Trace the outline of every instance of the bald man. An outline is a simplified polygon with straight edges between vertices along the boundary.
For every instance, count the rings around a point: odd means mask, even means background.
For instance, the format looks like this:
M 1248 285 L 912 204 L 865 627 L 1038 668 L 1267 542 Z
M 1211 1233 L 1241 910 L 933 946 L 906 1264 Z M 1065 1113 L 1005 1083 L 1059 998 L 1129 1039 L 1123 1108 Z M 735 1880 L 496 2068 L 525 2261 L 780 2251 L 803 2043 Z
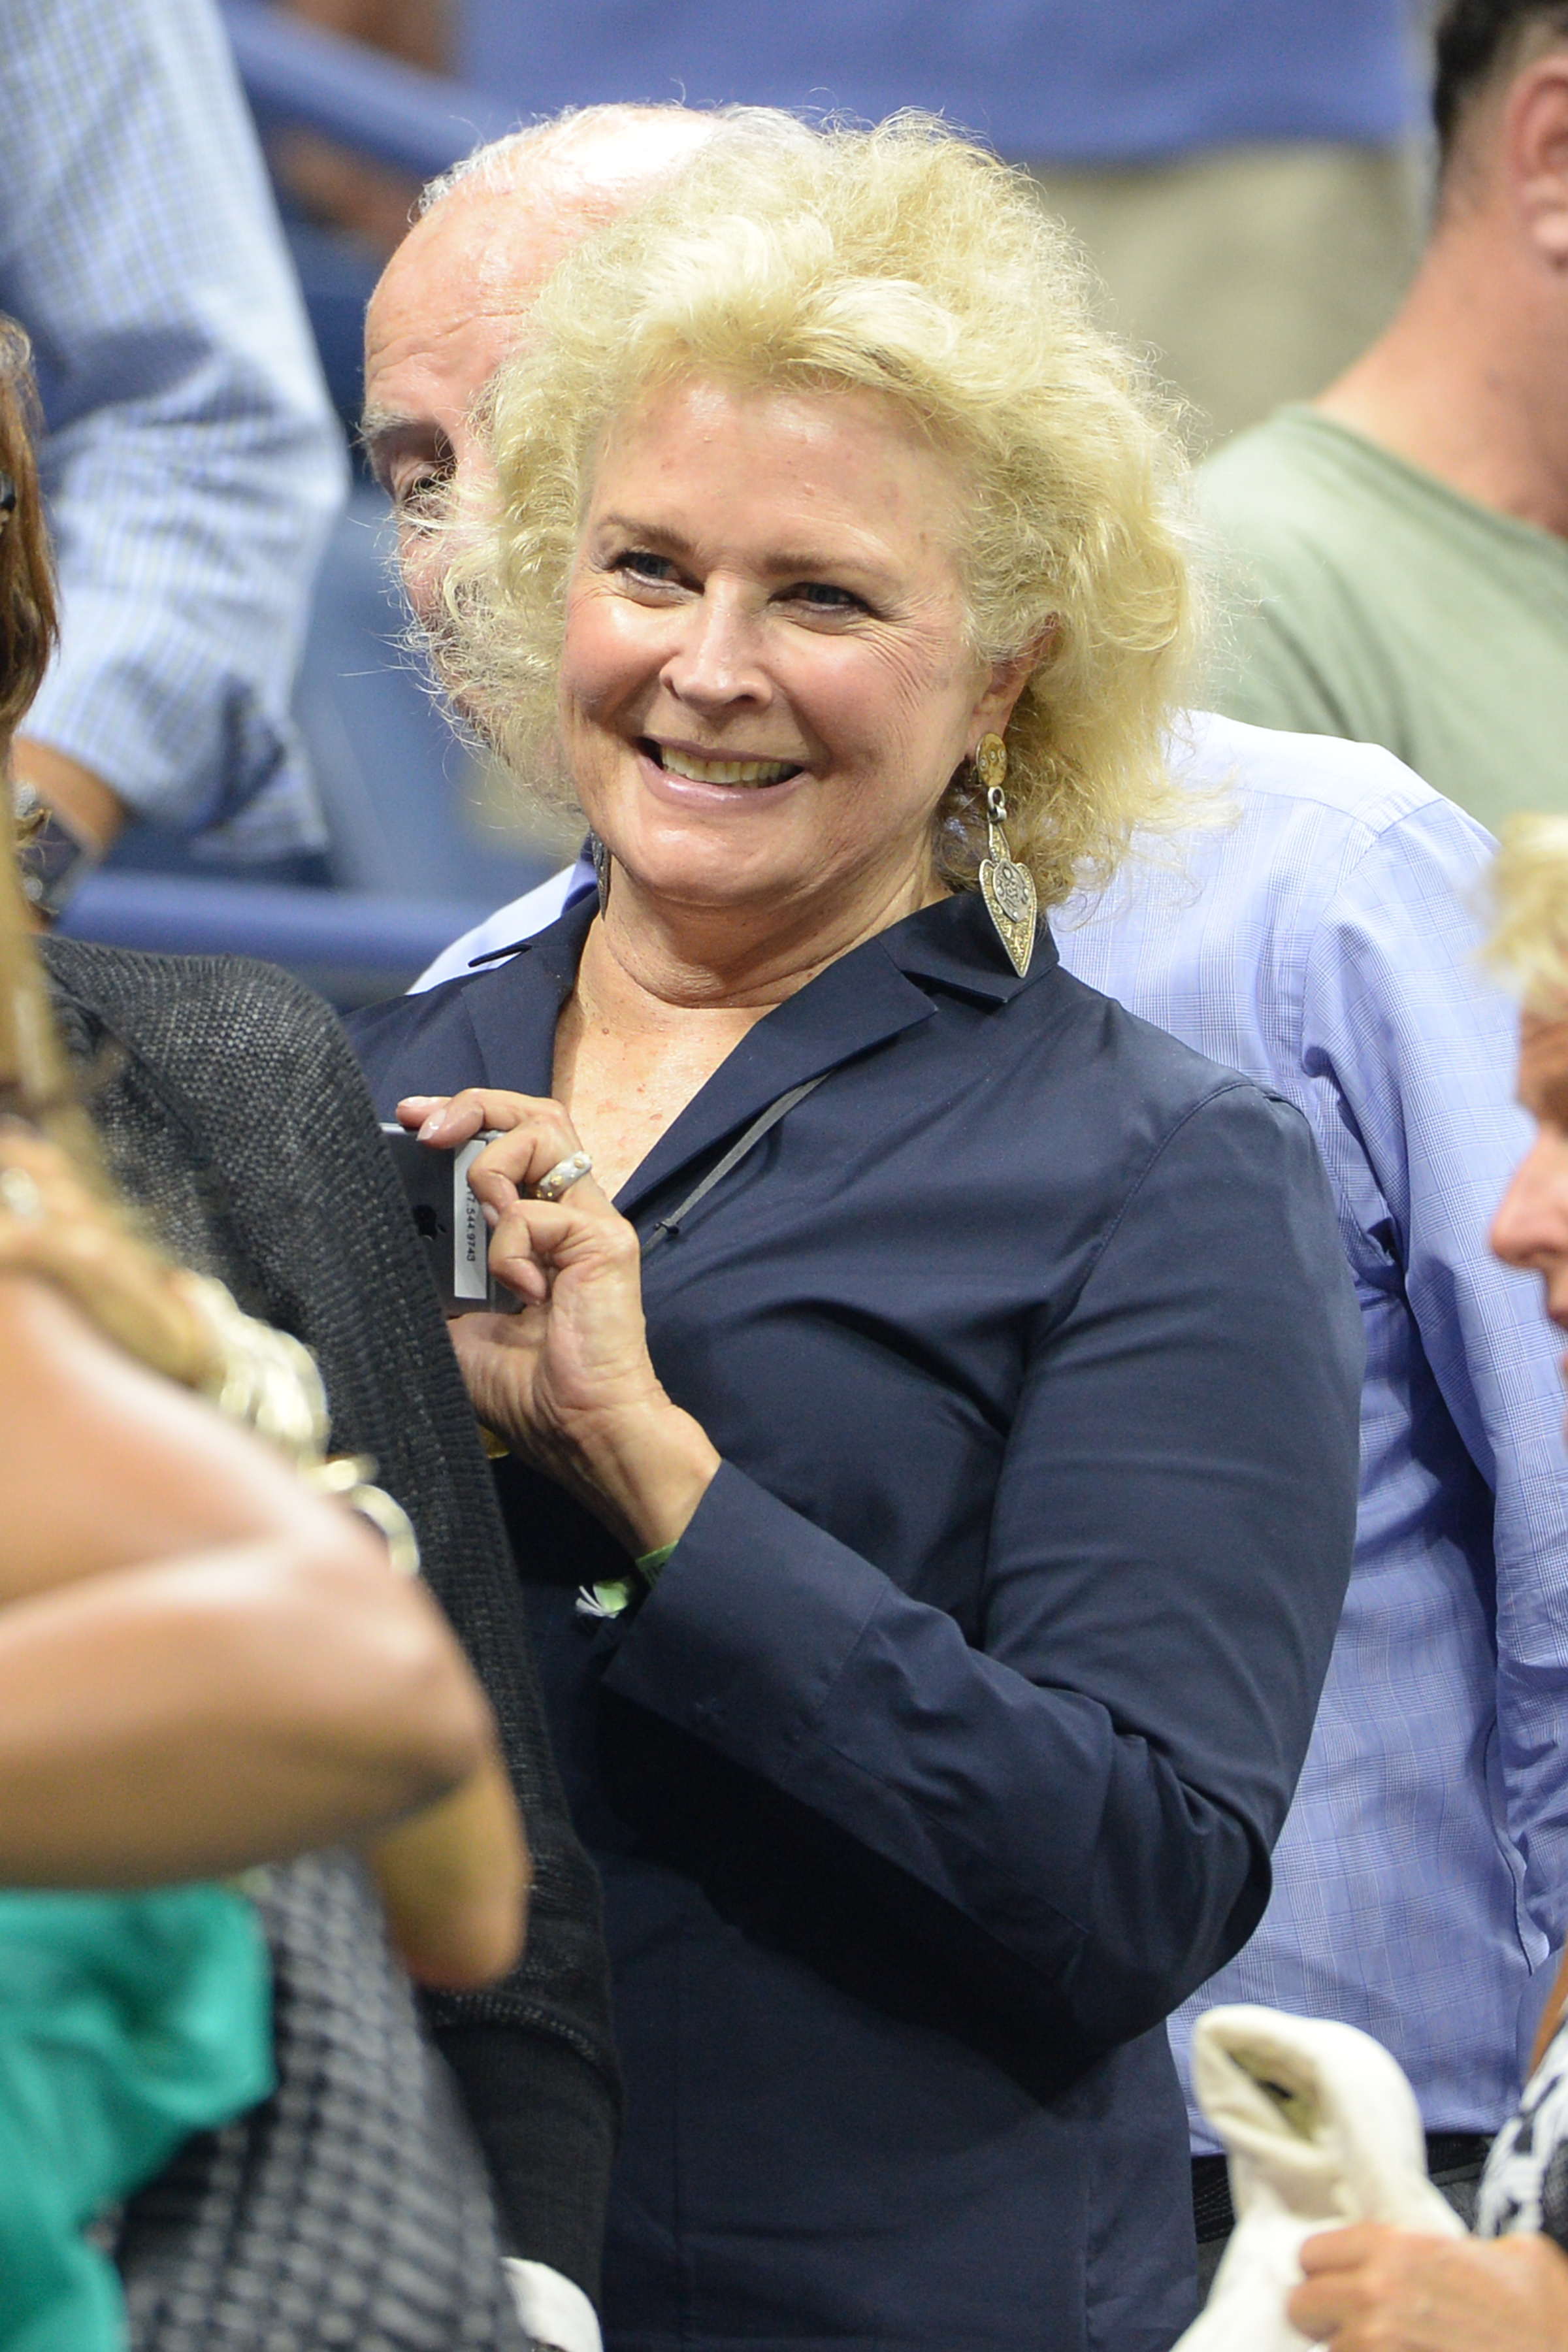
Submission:
M 517 342 L 537 290 L 569 247 L 644 195 L 711 137 L 735 131 L 772 139 L 810 136 L 788 118 L 762 110 L 734 109 L 701 116 L 680 108 L 605 105 L 576 112 L 485 146 L 426 190 L 415 226 L 388 264 L 367 310 L 363 439 L 369 459 L 400 520 L 400 568 L 416 614 L 426 610 L 432 585 L 414 524 L 433 490 L 472 478 L 485 461 L 470 421 L 477 400 Z

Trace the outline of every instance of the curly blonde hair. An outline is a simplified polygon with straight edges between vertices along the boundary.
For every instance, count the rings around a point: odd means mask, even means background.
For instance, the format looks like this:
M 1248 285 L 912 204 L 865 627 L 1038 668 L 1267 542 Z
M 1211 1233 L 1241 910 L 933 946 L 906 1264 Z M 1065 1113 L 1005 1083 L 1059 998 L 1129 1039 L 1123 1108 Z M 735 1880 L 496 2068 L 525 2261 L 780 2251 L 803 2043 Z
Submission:
M 1486 959 L 1519 992 L 1526 1010 L 1553 1020 L 1568 1018 L 1568 816 L 1524 814 L 1509 818 L 1500 828 L 1500 846 L 1489 877 L 1495 919 Z
M 516 772 L 548 795 L 571 790 L 551 758 L 567 586 L 600 453 L 616 421 L 648 393 L 682 379 L 716 378 L 749 388 L 870 390 L 895 403 L 952 462 L 963 488 L 966 538 L 957 553 L 973 649 L 988 664 L 1038 649 L 1007 730 L 1010 842 L 1048 906 L 1109 877 L 1136 829 L 1192 820 L 1164 775 L 1163 742 L 1193 655 L 1198 617 L 1183 514 L 1185 465 L 1167 412 L 1131 353 L 1094 324 L 1089 272 L 1065 232 L 1045 215 L 1027 179 L 936 120 L 906 114 L 870 131 L 829 128 L 805 140 L 718 139 L 643 207 L 587 240 L 562 263 L 531 314 L 527 346 L 497 379 L 487 422 L 500 484 L 500 516 L 448 518 L 444 610 L 433 647 L 442 684 Z M 973 887 L 986 847 L 983 797 L 967 762 L 952 780 L 936 818 L 938 866 L 955 887 Z

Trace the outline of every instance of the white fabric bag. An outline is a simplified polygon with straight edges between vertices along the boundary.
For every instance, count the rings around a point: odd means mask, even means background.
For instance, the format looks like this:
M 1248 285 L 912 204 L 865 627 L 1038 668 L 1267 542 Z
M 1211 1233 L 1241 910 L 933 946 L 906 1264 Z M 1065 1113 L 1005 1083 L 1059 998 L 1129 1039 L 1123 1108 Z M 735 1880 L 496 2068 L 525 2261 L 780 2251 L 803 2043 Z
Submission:
M 1286 2298 L 1302 2278 L 1298 2252 L 1307 2237 L 1358 2221 L 1374 2221 L 1447 2237 L 1465 2236 L 1464 2224 L 1426 2178 L 1422 2122 L 1413 2093 L 1396 2061 L 1370 2036 L 1340 2022 L 1300 2019 L 1262 2006 L 1216 2006 L 1200 2018 L 1193 2036 L 1192 2066 L 1194 2095 L 1227 2151 L 1237 2227 L 1218 2269 L 1207 2305 L 1173 2352 L 1310 2352 L 1309 2342 L 1286 2319 Z

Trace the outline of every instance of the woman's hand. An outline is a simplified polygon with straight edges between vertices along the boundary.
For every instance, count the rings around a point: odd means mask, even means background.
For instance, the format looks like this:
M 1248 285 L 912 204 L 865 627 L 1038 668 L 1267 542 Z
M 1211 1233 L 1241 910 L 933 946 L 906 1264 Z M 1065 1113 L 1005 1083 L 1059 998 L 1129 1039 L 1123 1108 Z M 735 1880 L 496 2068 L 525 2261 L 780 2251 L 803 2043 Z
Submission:
M 1545 2236 L 1531 2234 L 1483 2242 L 1430 2237 L 1379 2225 L 1364 2224 L 1312 2237 L 1301 2248 L 1305 2283 L 1293 2293 L 1287 2306 L 1290 2323 L 1313 2343 L 1328 2345 L 1333 2352 L 1568 2352 L 1568 2258 Z
M 436 1148 L 458 1148 L 487 1129 L 500 1132 L 469 1169 L 469 1183 L 491 1227 L 490 1268 L 524 1303 L 516 1315 L 471 1315 L 454 1319 L 452 1336 L 479 1417 L 539 1468 L 575 1493 L 636 1556 L 678 1540 L 720 1464 L 701 1428 L 666 1394 L 649 1360 L 640 1298 L 640 1243 L 590 1174 L 576 1181 L 556 1202 L 535 1199 L 531 1189 L 582 1147 L 564 1110 L 554 1100 L 470 1088 L 451 1098 L 410 1097 L 398 1105 L 398 1118 Z

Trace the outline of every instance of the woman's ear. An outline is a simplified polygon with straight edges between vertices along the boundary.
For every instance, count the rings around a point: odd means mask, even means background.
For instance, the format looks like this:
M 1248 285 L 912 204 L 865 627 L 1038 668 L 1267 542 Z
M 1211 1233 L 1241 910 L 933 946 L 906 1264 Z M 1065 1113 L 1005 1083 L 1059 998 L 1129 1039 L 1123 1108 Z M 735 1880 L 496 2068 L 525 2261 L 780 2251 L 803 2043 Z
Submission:
M 1054 615 L 1023 650 L 1007 659 L 991 665 L 988 680 L 972 715 L 968 750 L 971 756 L 982 735 L 989 731 L 1003 734 L 1025 685 L 1051 646 L 1058 626 Z

